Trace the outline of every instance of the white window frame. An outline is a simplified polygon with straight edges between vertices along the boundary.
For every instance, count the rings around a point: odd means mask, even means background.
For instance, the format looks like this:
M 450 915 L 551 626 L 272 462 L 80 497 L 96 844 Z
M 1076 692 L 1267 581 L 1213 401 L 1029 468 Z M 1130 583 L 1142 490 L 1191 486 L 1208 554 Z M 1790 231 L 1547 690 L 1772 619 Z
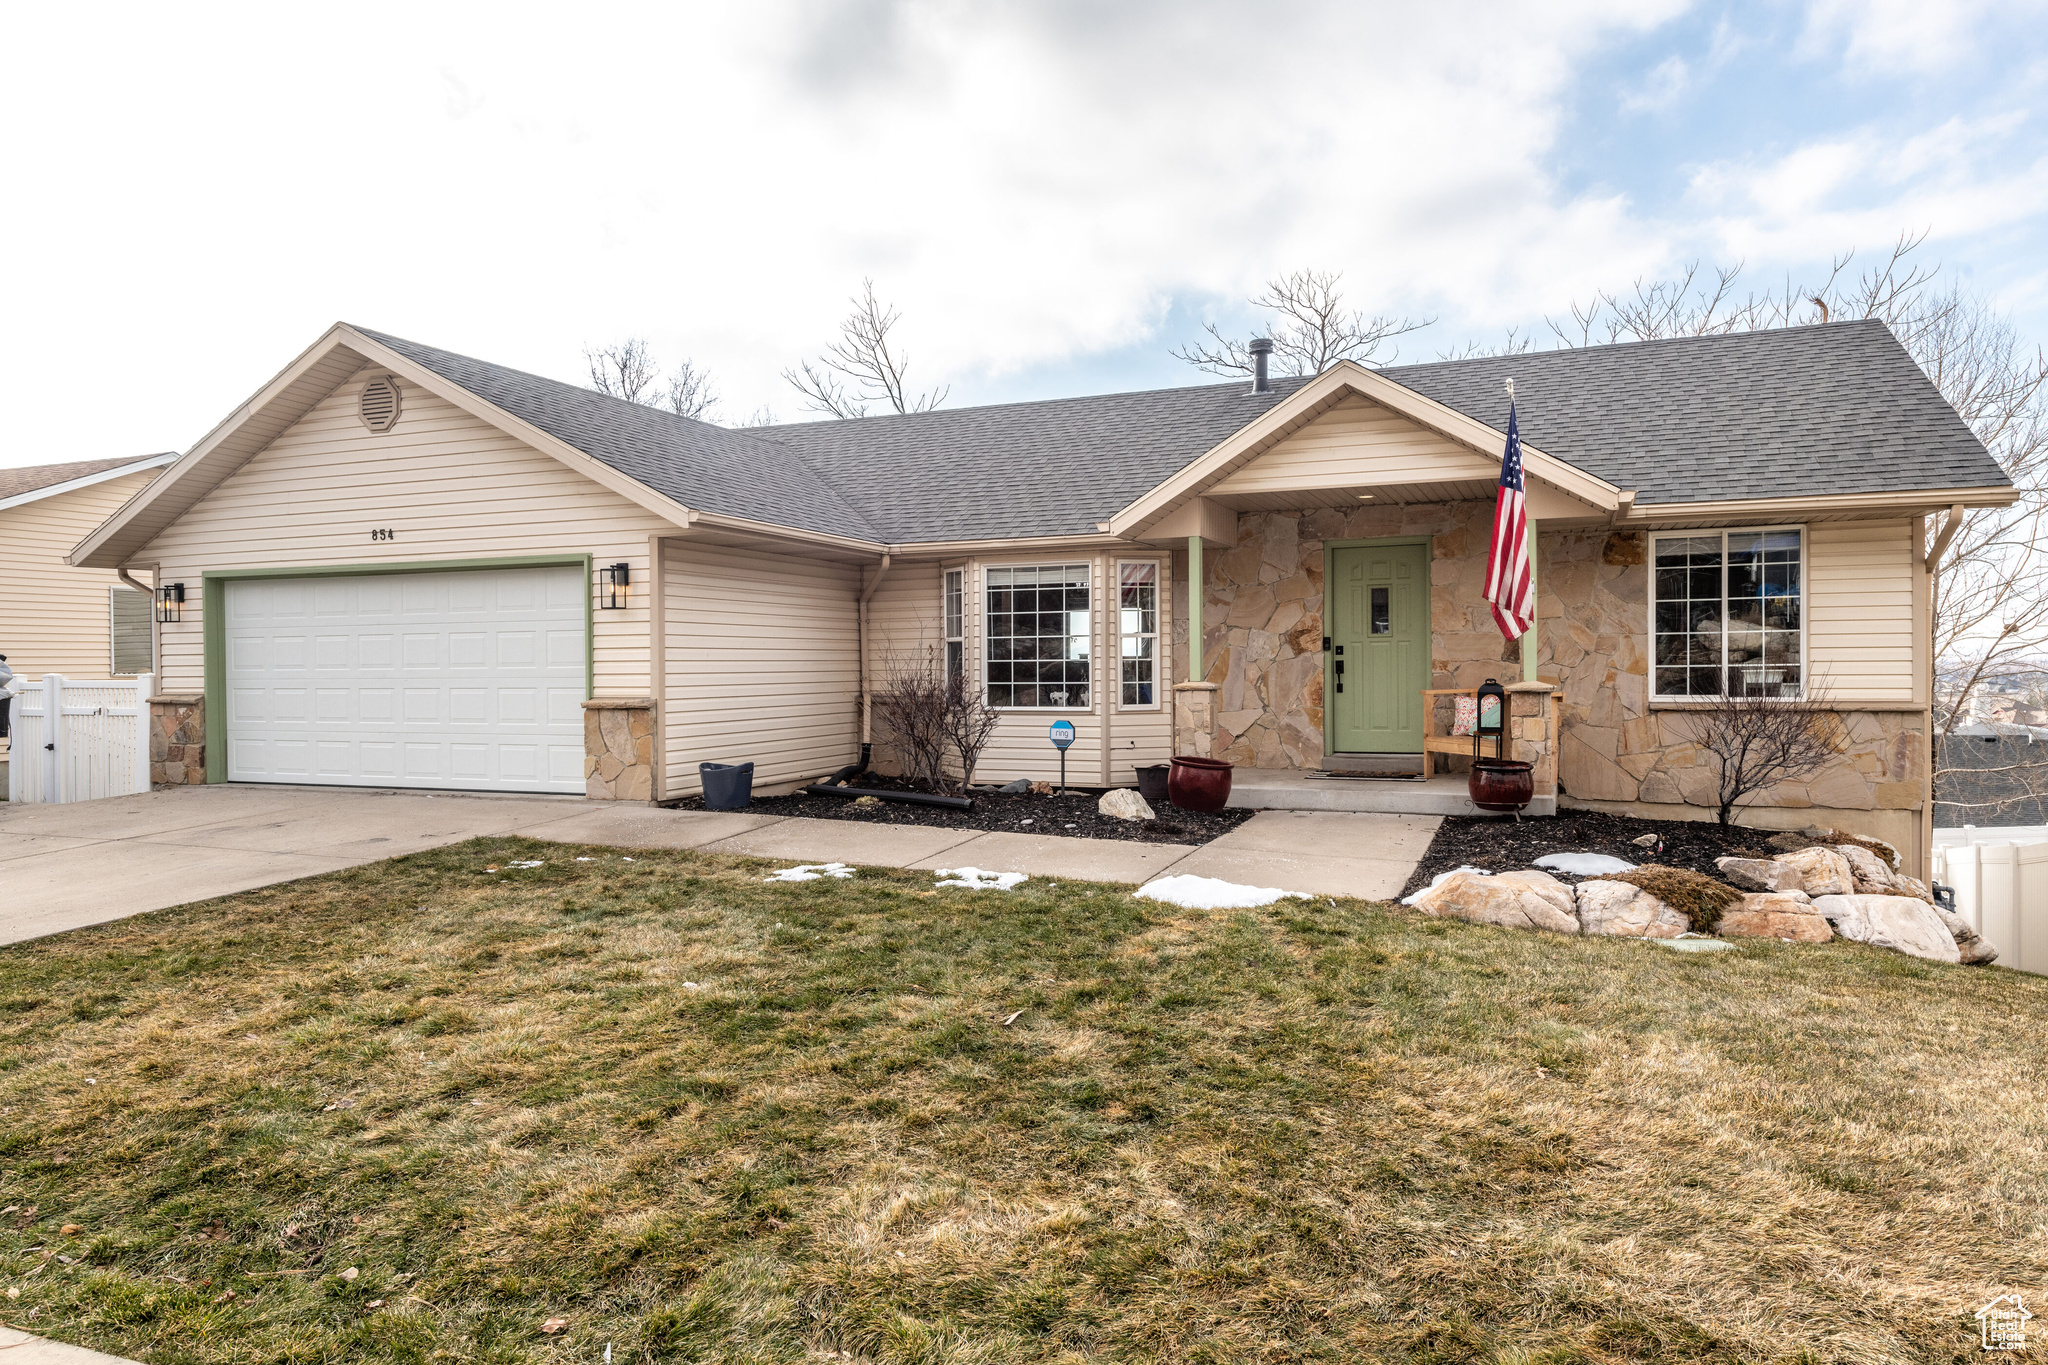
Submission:
M 1094 714 L 1101 694 L 1101 617 L 1095 606 L 1096 575 L 1102 570 L 1099 555 L 1078 558 L 1066 557 L 1033 561 L 988 561 L 981 564 L 977 575 L 980 592 L 977 614 L 980 646 L 978 669 L 983 698 L 997 712 L 1035 715 L 1048 714 Z M 1048 706 L 996 705 L 991 699 L 989 669 L 993 661 L 993 637 L 989 627 L 990 607 L 994 592 L 990 582 L 992 574 L 1010 570 L 1083 567 L 1087 575 L 1089 630 L 1081 639 L 1086 639 L 1089 651 L 1088 705 Z
M 966 676 L 971 664 L 967 647 L 968 594 L 968 567 L 964 565 L 942 566 L 940 614 L 944 648 L 943 652 L 946 677 L 951 680 L 954 648 L 958 647 L 961 675 Z M 958 602 L 957 621 L 953 608 L 956 593 Z
M 1809 636 L 1812 611 L 1811 545 L 1807 526 L 1801 523 L 1717 528 L 1677 529 L 1648 532 L 1646 600 L 1646 647 L 1649 697 L 1653 704 L 1674 706 L 1712 701 L 1715 697 L 1697 694 L 1664 694 L 1657 689 L 1657 546 L 1659 539 L 1689 539 L 1718 534 L 1722 542 L 1721 587 L 1722 662 L 1724 695 L 1728 678 L 1727 646 L 1728 590 L 1728 537 L 1740 535 L 1792 532 L 1799 536 L 1800 594 L 1799 658 L 1800 680 L 1796 693 L 1766 700 L 1800 701 L 1808 697 L 1814 675 Z
M 1115 710 L 1131 712 L 1155 712 L 1162 709 L 1165 684 L 1166 661 L 1163 651 L 1166 641 L 1164 633 L 1167 569 L 1156 559 L 1114 559 L 1111 579 L 1115 590 L 1114 617 L 1110 624 L 1110 653 L 1115 662 Z M 1126 565 L 1151 567 L 1154 573 L 1153 631 L 1128 633 L 1123 630 L 1122 571 Z M 1128 703 L 1124 702 L 1123 643 L 1127 638 L 1143 638 L 1149 635 L 1153 642 L 1153 701 L 1149 703 Z
M 155 623 L 155 603 L 151 594 L 142 592 L 123 583 L 108 584 L 109 662 L 109 677 L 138 677 L 155 673 L 158 653 Z M 138 670 L 122 670 L 117 652 L 117 634 L 114 613 L 117 593 L 126 593 L 142 599 L 148 638 L 149 661 L 147 666 Z

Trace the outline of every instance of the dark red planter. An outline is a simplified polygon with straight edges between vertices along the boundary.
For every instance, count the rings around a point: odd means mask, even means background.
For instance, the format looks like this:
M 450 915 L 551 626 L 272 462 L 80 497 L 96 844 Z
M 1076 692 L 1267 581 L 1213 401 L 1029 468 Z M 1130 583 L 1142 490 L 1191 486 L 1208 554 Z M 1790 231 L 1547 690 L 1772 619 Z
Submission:
M 1482 810 L 1501 812 L 1518 812 L 1527 806 L 1533 798 L 1533 765 L 1527 761 L 1482 758 L 1475 760 L 1468 781 L 1468 790 L 1471 801 Z
M 1176 756 L 1172 759 L 1168 780 L 1168 797 L 1172 805 L 1184 810 L 1206 812 L 1221 810 L 1226 805 L 1231 787 L 1232 764 L 1223 761 L 1190 756 Z

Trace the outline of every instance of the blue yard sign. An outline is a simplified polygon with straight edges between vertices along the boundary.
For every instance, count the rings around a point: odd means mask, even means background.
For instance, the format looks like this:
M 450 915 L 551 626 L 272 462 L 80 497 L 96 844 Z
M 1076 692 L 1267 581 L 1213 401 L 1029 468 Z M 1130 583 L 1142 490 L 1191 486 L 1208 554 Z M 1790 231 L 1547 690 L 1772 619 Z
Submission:
M 1065 762 L 1066 752 L 1075 739 L 1076 733 L 1075 728 L 1071 722 L 1064 720 L 1053 722 L 1049 729 L 1050 742 L 1058 749 L 1060 756 L 1060 793 L 1064 794 L 1066 769 Z

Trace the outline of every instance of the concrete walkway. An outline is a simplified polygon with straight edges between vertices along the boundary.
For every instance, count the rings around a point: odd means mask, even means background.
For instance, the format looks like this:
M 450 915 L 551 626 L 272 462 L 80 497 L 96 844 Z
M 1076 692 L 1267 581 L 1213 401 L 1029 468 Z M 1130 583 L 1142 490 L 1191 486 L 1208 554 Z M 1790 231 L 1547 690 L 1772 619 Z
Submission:
M 65 1344 L 34 1336 L 0 1326 L 0 1365 L 137 1365 L 133 1361 L 84 1348 Z
M 0 945 L 488 836 L 511 835 L 604 846 L 693 849 L 788 860 L 924 868 L 973 866 L 991 871 L 1132 884 L 1183 873 L 1317 894 L 1380 899 L 1396 895 L 1430 842 L 1439 820 L 1433 816 L 1265 810 L 1231 833 L 1202 847 L 732 813 L 684 812 L 562 798 L 229 785 L 162 789 L 141 795 L 65 805 L 0 805 Z

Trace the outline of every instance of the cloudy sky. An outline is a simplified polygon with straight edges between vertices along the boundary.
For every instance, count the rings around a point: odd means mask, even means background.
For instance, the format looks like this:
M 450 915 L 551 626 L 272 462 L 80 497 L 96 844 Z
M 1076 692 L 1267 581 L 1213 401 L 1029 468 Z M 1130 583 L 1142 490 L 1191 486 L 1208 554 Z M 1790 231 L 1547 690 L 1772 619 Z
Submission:
M 1559 0 L 1555 4 L 941 3 L 755 3 L 735 5 L 23 8 L 0 60 L 0 114 L 6 118 L 6 369 L 16 401 L 0 465 L 186 449 L 337 318 L 577 382 L 585 346 L 640 333 L 663 359 L 691 358 L 713 371 L 724 420 L 801 411 L 779 371 L 826 344 L 864 276 L 900 308 L 915 379 L 951 384 L 953 405 L 1199 381 L 1167 353 L 1209 320 L 1250 335 L 1245 296 L 1274 273 L 1303 265 L 1340 271 L 1353 303 L 1439 320 L 1403 345 L 1406 360 L 1541 325 L 1576 299 L 1696 260 L 1743 262 L 1760 285 L 1811 272 L 1845 247 L 1880 252 L 1903 230 L 1930 234 L 1923 252 L 2048 341 L 2047 4 L 1856 0 L 1725 8 L 1663 0 Z

